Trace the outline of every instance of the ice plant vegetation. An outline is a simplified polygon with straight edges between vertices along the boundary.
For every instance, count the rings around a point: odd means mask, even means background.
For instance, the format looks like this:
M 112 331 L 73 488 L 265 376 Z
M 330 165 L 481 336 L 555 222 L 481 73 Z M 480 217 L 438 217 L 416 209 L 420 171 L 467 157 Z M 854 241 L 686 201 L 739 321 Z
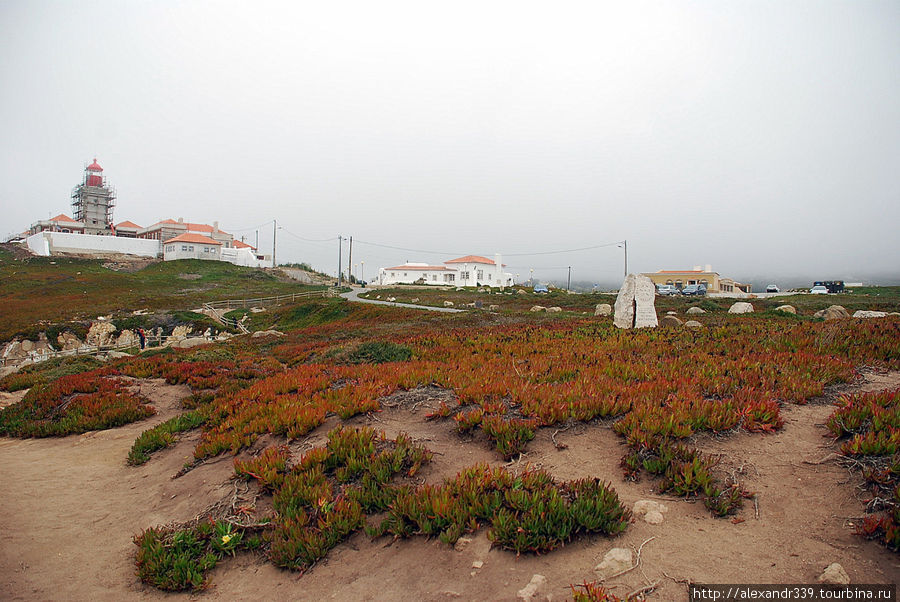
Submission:
M 893 550 L 900 550 L 900 452 L 900 388 L 876 393 L 861 393 L 843 397 L 838 401 L 838 407 L 827 421 L 827 426 L 836 437 L 845 439 L 840 450 L 855 467 L 863 466 L 863 476 L 872 495 L 867 504 L 868 515 L 856 530 L 861 536 L 878 540 Z

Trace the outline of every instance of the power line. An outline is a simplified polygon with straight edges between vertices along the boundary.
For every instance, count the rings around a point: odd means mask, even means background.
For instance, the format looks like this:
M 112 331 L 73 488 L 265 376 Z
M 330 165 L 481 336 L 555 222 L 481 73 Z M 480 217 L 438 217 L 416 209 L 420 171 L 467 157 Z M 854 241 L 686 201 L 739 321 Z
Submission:
M 298 239 L 307 242 L 333 242 L 335 239 L 335 237 L 332 237 L 324 239 L 310 239 L 297 235 L 283 227 L 281 227 L 281 230 Z
M 229 229 L 230 232 L 243 232 L 245 231 L 254 230 L 273 223 L 276 220 L 271 220 L 262 224 L 252 227 L 248 228 L 234 229 Z

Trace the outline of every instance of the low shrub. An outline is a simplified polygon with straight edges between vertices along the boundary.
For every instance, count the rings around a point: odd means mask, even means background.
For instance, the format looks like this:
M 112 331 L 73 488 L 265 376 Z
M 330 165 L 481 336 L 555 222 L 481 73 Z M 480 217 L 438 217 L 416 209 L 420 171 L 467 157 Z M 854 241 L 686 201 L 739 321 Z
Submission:
M 140 465 L 150 460 L 150 455 L 154 452 L 174 445 L 177 439 L 176 434 L 195 429 L 205 424 L 207 417 L 204 411 L 194 410 L 172 418 L 144 432 L 137 438 L 128 454 L 127 463 L 131 465 Z

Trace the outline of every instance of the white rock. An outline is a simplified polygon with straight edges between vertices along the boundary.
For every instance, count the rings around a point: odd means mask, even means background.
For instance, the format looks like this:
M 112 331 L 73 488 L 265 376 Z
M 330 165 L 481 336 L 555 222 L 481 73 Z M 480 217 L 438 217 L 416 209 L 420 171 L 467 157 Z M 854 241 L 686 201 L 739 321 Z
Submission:
M 529 310 L 532 312 L 539 312 L 544 311 L 547 309 L 545 307 L 537 305 L 535 305 Z
M 179 339 L 175 339 L 171 344 L 172 347 L 185 349 L 209 343 L 209 341 L 202 337 L 191 337 L 189 338 Z
M 693 315 L 698 314 L 702 314 L 707 313 L 703 309 L 699 307 L 695 306 L 691 307 L 686 310 L 686 314 Z
M 539 574 L 535 574 L 527 585 L 517 592 L 517 599 L 524 600 L 532 600 L 536 598 L 539 592 L 546 584 L 547 580 L 545 576 Z
M 479 560 L 474 560 L 472 564 L 472 568 L 479 569 L 483 567 L 484 563 L 483 561 Z
M 831 563 L 817 579 L 818 582 L 832 584 L 847 585 L 851 582 L 848 575 L 842 566 L 838 563 Z
M 877 311 L 862 310 L 858 310 L 851 316 L 854 318 L 882 318 L 888 316 L 887 312 Z
M 414 298 L 409 302 L 414 304 L 419 302 L 421 300 L 418 298 Z
M 818 311 L 814 315 L 814 317 L 825 319 L 827 321 L 837 319 L 849 318 L 850 315 L 845 308 L 839 305 L 832 305 L 826 309 Z
M 752 304 L 748 302 L 736 302 L 729 308 L 728 313 L 733 314 L 738 314 L 753 313 L 754 310 Z
M 468 545 L 472 543 L 472 538 L 466 537 L 460 537 L 453 546 L 456 551 L 463 551 Z
M 782 305 L 775 308 L 775 311 L 780 311 L 793 314 L 797 314 L 796 309 L 793 305 L 785 304 L 787 305 Z
M 645 514 L 643 518 L 646 523 L 653 525 L 657 525 L 662 523 L 664 519 L 663 514 L 657 511 L 650 511 Z
M 264 331 L 260 331 L 254 332 L 251 336 L 251 338 L 260 338 L 270 336 L 282 337 L 285 336 L 282 332 L 275 330 L 266 330 Z
M 261 313 L 266 311 L 267 310 L 263 307 L 251 307 L 250 310 L 251 313 Z
M 632 550 L 624 548 L 613 548 L 606 553 L 602 561 L 593 569 L 601 580 L 608 579 L 617 574 L 625 570 L 632 568 L 633 564 L 632 559 Z
M 562 311 L 561 307 L 555 306 L 554 307 L 550 307 L 545 310 L 549 313 L 558 313 Z
M 453 307 L 454 305 L 455 304 L 451 301 L 444 301 L 443 304 L 444 307 Z
M 387 300 L 389 302 L 395 302 L 396 300 L 396 298 L 391 296 L 392 297 L 388 297 Z
M 639 517 L 643 516 L 650 512 L 666 513 L 669 509 L 665 505 L 653 500 L 639 500 L 633 504 L 632 512 L 634 516 Z
M 615 304 L 614 325 L 619 328 L 632 328 L 655 327 L 659 324 L 655 309 L 656 288 L 652 281 L 646 276 L 629 274 L 620 289 Z
M 693 320 L 690 320 L 684 323 L 684 327 L 687 328 L 696 329 L 703 328 L 703 324 L 697 321 Z
M 492 304 L 488 306 L 489 311 L 498 311 L 500 308 L 500 306 L 495 304 Z
M 597 316 L 608 316 L 612 314 L 612 305 L 604 303 L 596 305 L 594 315 Z
M 523 289 L 518 289 L 516 294 L 523 295 L 527 294 L 527 291 Z

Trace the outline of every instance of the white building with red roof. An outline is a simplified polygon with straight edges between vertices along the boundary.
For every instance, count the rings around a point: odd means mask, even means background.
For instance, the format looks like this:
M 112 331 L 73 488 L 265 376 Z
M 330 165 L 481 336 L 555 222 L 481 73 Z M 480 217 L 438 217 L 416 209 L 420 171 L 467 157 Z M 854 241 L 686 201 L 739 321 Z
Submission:
M 379 269 L 379 283 L 383 285 L 406 284 L 422 284 L 431 285 L 505 287 L 514 284 L 513 274 L 504 272 L 500 254 L 496 254 L 493 260 L 482 256 L 470 255 L 445 261 L 443 266 L 433 266 L 426 263 L 407 263 L 403 265 Z

